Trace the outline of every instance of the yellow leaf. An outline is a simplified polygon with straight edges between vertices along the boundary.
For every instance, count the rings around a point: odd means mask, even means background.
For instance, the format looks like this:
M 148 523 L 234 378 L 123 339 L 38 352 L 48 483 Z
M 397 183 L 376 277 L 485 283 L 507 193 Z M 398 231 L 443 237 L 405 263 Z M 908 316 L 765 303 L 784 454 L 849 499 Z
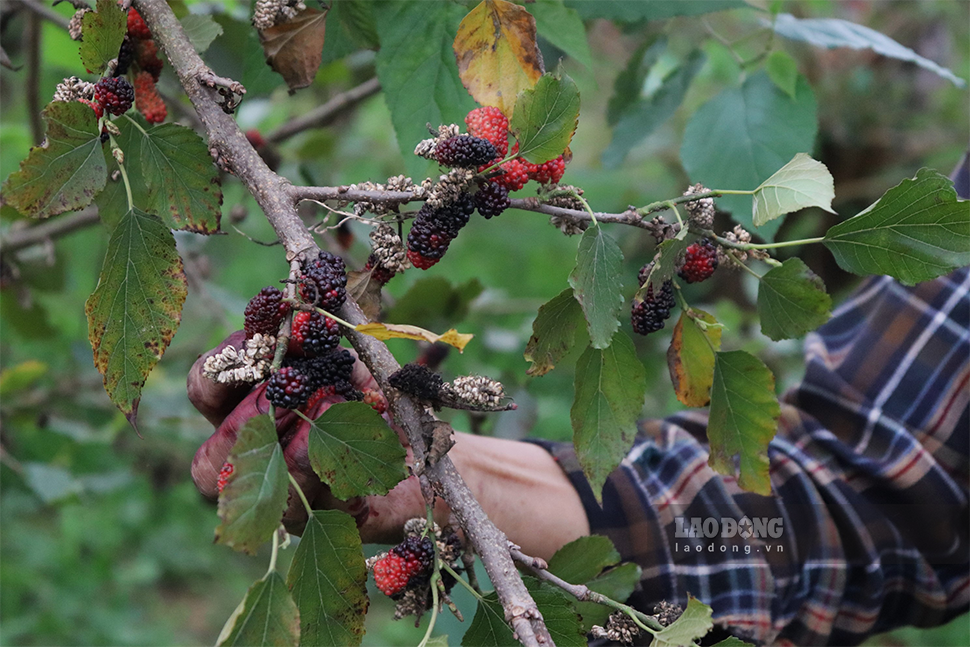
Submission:
M 498 107 L 507 117 L 511 117 L 518 94 L 522 91 L 533 87 L 544 71 L 543 61 L 536 42 L 536 29 L 534 17 L 522 7 L 505 0 L 483 0 L 462 20 L 453 44 L 462 83 L 474 99 L 481 105 Z
M 474 335 L 458 333 L 455 329 L 450 329 L 441 336 L 420 327 L 409 325 L 386 324 L 374 322 L 355 326 L 355 330 L 381 340 L 396 338 L 409 339 L 419 341 L 423 340 L 431 343 L 442 342 L 451 345 L 461 352 Z
M 697 407 L 706 406 L 710 401 L 710 390 L 712 386 L 716 351 L 720 349 L 721 330 L 713 316 L 701 310 L 692 309 L 695 319 L 683 312 L 674 329 L 667 355 L 668 366 L 678 401 L 688 406 Z M 705 329 L 698 321 L 708 325 Z

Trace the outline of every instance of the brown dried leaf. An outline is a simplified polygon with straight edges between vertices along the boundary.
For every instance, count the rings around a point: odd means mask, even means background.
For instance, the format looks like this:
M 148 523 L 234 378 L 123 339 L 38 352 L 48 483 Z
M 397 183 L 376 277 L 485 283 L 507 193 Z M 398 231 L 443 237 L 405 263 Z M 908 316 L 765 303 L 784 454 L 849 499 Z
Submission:
M 537 46 L 535 20 L 525 8 L 504 0 L 483 0 L 462 21 L 453 45 L 462 82 L 474 99 L 481 105 L 498 107 L 506 116 L 511 117 L 518 94 L 522 91 L 533 87 L 544 71 L 542 56 Z
M 432 343 L 441 342 L 451 345 L 461 352 L 474 335 L 459 333 L 452 328 L 440 336 L 430 331 L 416 326 L 409 325 L 387 324 L 374 322 L 355 326 L 355 330 L 383 341 L 391 338 L 408 339 L 419 341 L 423 340 Z
M 348 271 L 347 293 L 358 303 L 368 320 L 375 320 L 379 318 L 381 310 L 381 284 L 377 281 L 372 279 L 372 271 Z
M 274 70 L 282 76 L 291 90 L 307 87 L 312 83 L 322 60 L 322 52 L 325 36 L 327 10 L 321 11 L 308 7 L 290 20 L 259 32 L 267 62 Z

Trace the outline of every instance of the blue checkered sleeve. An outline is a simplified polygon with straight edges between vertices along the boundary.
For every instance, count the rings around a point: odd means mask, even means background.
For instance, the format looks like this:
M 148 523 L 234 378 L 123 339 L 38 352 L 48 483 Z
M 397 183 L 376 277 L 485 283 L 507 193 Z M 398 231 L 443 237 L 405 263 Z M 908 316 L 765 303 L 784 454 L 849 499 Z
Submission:
M 688 592 L 711 606 L 719 627 L 755 642 L 806 645 L 856 645 L 870 635 L 903 625 L 933 626 L 970 609 L 970 517 L 968 513 L 970 421 L 970 272 L 965 268 L 934 281 L 907 288 L 884 276 L 868 280 L 834 314 L 832 320 L 806 339 L 806 374 L 801 384 L 783 396 L 777 435 L 769 446 L 771 497 L 741 491 L 734 478 L 717 475 L 708 465 L 705 412 L 691 411 L 641 424 L 635 446 L 604 485 L 602 507 L 598 505 L 569 444 L 545 444 L 569 476 L 584 503 L 593 533 L 610 536 L 625 559 L 640 564 L 644 575 L 630 603 L 650 613 L 660 600 L 686 605 Z

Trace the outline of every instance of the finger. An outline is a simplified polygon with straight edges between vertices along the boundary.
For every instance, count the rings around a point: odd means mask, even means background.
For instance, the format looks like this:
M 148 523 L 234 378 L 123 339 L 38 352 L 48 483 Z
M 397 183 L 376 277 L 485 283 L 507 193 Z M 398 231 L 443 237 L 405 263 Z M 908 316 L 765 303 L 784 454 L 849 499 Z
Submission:
M 320 479 L 311 465 L 308 450 L 311 423 L 291 411 L 277 418 L 280 441 L 288 469 L 309 503 L 314 501 L 323 490 L 330 490 Z M 302 534 L 308 515 L 305 505 L 291 483 L 283 524 L 291 534 Z M 315 402 L 306 412 L 306 417 L 312 420 L 318 418 L 335 403 L 344 401 L 343 396 L 331 395 Z
M 386 495 L 380 496 L 357 497 L 344 501 L 334 498 L 328 488 L 324 488 L 313 502 L 313 508 L 334 509 L 340 510 L 354 517 L 363 543 L 396 544 L 402 540 L 404 523 L 413 518 L 426 516 L 424 501 L 417 477 L 411 476 L 402 481 Z M 438 510 L 445 505 L 439 501 L 435 514 L 436 519 L 447 518 L 446 508 Z
M 187 390 L 189 399 L 195 408 L 201 413 L 216 427 L 220 426 L 225 418 L 249 393 L 251 385 L 243 383 L 222 384 L 204 376 L 202 370 L 206 359 L 220 352 L 231 345 L 239 350 L 245 347 L 245 332 L 237 331 L 227 337 L 220 345 L 199 357 L 190 370 L 187 377 Z
M 351 383 L 357 389 L 365 392 L 369 390 L 380 391 L 379 387 L 375 379 L 369 371 L 354 349 L 346 349 L 356 359 L 351 376 Z
M 250 419 L 259 415 L 265 415 L 268 411 L 268 404 L 264 395 L 265 384 L 257 387 L 238 404 L 211 436 L 197 451 L 193 460 L 191 471 L 193 480 L 201 493 L 214 500 L 218 495 L 218 481 L 219 473 L 235 443 L 239 429 Z
M 310 465 L 308 454 L 308 443 L 310 424 L 300 419 L 295 432 L 284 449 L 284 456 L 289 472 L 308 501 L 313 501 L 324 486 Z M 282 520 L 286 529 L 290 534 L 301 535 L 306 524 L 308 513 L 302 499 L 291 483 L 289 489 L 286 509 Z

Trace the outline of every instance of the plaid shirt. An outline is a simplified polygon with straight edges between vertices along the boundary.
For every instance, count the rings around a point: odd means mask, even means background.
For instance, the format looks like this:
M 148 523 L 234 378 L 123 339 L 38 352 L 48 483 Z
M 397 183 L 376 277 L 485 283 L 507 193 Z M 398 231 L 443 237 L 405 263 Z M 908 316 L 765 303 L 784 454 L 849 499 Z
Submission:
M 570 445 L 541 442 L 565 469 L 583 501 L 593 533 L 609 536 L 625 560 L 637 562 L 644 572 L 630 603 L 649 613 L 661 599 L 686 606 L 688 591 L 713 608 L 715 622 L 736 635 L 762 643 L 855 645 L 870 635 L 903 625 L 931 626 L 942 623 L 970 609 L 970 516 L 968 512 L 970 420 L 970 274 L 966 267 L 940 279 L 907 289 L 887 277 L 870 278 L 806 343 L 807 372 L 803 382 L 783 397 L 778 432 L 768 449 L 773 496 L 761 496 L 740 490 L 734 478 L 718 475 L 707 465 L 706 412 L 692 411 L 641 423 L 636 444 L 604 486 L 602 509 L 597 504 Z

